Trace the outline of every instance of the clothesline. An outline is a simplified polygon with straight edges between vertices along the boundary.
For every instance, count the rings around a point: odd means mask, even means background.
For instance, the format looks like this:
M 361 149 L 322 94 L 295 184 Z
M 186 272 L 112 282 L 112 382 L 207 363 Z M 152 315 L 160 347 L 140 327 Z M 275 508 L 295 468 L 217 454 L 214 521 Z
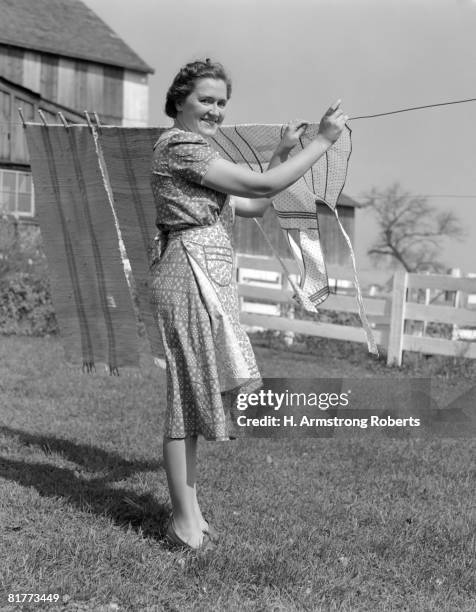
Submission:
M 476 102 L 476 98 L 470 98 L 466 99 L 456 100 L 411 107 L 407 107 L 400 109 L 389 111 L 366 115 L 350 117 L 347 121 L 354 121 L 362 119 L 367 119 L 380 117 L 412 111 L 439 107 L 472 102 Z M 0 125 L 17 126 L 24 125 L 21 121 L 19 122 L 0 122 Z M 31 121 L 28 119 L 27 123 Z
M 386 112 L 369 115 L 358 116 L 349 118 L 348 121 L 354 121 L 360 119 L 366 119 L 380 117 L 385 116 L 411 111 L 432 108 L 450 105 L 463 103 L 472 102 L 476 101 L 476 98 L 471 98 L 469 99 L 465 99 L 432 104 L 405 108 Z
M 466 194 L 462 195 L 454 194 L 413 194 L 405 196 L 399 196 L 399 199 L 406 199 L 425 198 L 429 199 L 436 198 L 445 198 L 468 199 L 476 199 L 476 194 Z M 384 195 L 377 195 L 373 196 L 369 196 L 369 199 L 384 199 L 388 196 Z M 362 197 L 367 197 L 366 195 Z

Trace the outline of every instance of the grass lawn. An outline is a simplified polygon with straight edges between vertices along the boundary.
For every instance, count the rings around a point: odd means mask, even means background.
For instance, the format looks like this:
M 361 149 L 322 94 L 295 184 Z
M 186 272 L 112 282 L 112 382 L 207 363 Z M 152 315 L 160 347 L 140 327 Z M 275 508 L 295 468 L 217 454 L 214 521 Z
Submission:
M 223 536 L 216 552 L 207 556 L 167 551 L 162 540 L 169 507 L 165 475 L 161 463 L 161 444 L 165 399 L 165 376 L 144 353 L 142 371 L 124 370 L 117 379 L 102 371 L 89 376 L 65 364 L 58 339 L 0 337 L 0 610 L 87 610 L 320 611 L 476 611 L 475 585 L 474 440 L 248 439 L 226 443 L 200 442 L 199 453 L 201 506 Z M 364 353 L 350 360 L 336 356 L 299 354 L 256 347 L 257 357 L 264 376 L 311 377 L 403 376 L 401 372 L 371 361 Z M 471 386 L 472 380 L 454 375 L 433 380 L 442 405 Z M 8 603 L 8 593 L 60 594 L 59 603 Z

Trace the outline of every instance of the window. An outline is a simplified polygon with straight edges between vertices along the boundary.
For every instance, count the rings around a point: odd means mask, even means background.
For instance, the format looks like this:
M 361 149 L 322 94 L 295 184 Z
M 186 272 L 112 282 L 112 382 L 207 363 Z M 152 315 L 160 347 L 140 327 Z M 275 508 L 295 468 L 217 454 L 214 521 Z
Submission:
M 34 217 L 34 197 L 31 173 L 0 169 L 0 212 L 12 214 L 17 217 Z

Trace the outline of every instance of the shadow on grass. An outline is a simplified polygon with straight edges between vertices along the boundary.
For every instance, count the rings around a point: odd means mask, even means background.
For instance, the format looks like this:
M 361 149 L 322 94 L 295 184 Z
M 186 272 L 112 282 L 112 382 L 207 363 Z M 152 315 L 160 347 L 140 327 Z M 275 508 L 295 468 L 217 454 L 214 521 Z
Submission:
M 0 427 L 0 435 L 13 438 L 23 445 L 36 447 L 46 454 L 56 454 L 80 466 L 79 469 L 58 467 L 50 463 L 36 463 L 0 457 L 0 477 L 16 482 L 22 486 L 35 488 L 42 497 L 62 497 L 82 511 L 90 512 L 98 516 L 111 518 L 119 526 L 130 526 L 144 536 L 160 540 L 165 536 L 166 523 L 170 510 L 167 504 L 158 503 L 151 493 L 138 495 L 133 490 L 114 487 L 114 482 L 123 480 L 138 472 L 157 470 L 163 467 L 162 461 L 128 460 L 113 452 L 109 452 L 96 447 L 46 435 L 36 435 L 23 431 L 6 427 Z M 94 476 L 94 472 L 101 472 L 101 476 Z M 88 472 L 83 477 L 80 471 Z

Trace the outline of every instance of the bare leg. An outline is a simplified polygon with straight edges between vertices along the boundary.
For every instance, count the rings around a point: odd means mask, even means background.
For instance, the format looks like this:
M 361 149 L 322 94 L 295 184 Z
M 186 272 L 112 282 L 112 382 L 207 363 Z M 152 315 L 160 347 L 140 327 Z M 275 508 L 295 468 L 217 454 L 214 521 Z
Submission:
M 193 503 L 195 515 L 199 525 L 202 531 L 207 531 L 208 528 L 208 524 L 203 517 L 198 503 L 196 485 L 195 485 L 193 493 Z
M 173 510 L 174 528 L 178 536 L 192 547 L 197 548 L 201 545 L 203 538 L 203 533 L 197 517 L 195 504 L 196 498 L 195 488 L 196 476 L 196 459 L 197 437 L 189 437 L 184 439 L 178 439 L 164 438 L 163 445 L 164 461 Z

